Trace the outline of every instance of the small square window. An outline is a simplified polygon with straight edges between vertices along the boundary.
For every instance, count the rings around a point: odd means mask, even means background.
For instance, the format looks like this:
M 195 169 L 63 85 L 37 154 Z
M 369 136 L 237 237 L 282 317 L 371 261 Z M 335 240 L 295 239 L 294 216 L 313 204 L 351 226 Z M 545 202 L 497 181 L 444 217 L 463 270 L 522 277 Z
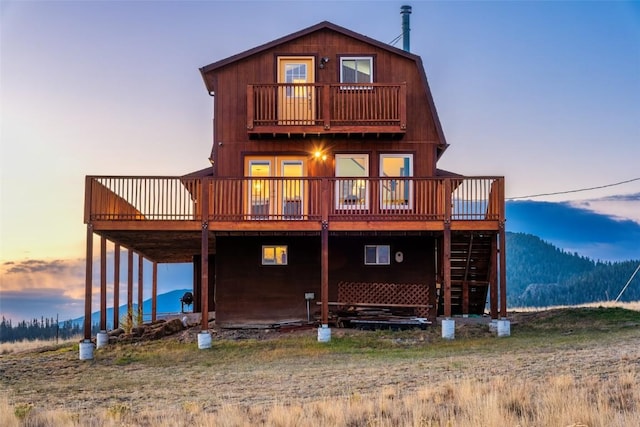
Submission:
M 373 83 L 373 57 L 344 57 L 340 59 L 341 64 L 340 71 L 340 83 Z
M 287 245 L 262 245 L 262 265 L 288 265 L 287 252 Z
M 365 245 L 365 265 L 390 265 L 390 245 Z

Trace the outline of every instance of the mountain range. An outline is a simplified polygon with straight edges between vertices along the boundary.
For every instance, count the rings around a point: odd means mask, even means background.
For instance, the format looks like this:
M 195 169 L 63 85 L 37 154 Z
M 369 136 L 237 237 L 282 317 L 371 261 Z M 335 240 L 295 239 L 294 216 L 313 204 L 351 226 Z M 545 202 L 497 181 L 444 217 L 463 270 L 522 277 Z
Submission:
M 544 202 L 525 200 L 527 201 L 510 201 L 506 202 L 506 231 L 535 235 L 567 252 L 576 253 L 594 260 L 617 261 L 640 259 L 640 223 L 627 219 L 619 219 L 575 206 L 569 202 Z

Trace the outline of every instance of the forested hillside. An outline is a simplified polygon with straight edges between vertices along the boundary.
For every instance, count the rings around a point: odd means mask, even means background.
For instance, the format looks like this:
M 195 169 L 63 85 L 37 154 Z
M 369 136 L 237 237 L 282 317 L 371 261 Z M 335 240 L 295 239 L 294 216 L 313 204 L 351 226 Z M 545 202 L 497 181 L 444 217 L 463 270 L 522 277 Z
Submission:
M 521 233 L 507 233 L 507 293 L 509 306 L 541 306 L 574 304 L 615 299 L 638 265 L 640 261 L 608 262 L 594 261 L 578 254 L 565 252 L 533 235 Z M 638 275 L 625 292 L 620 301 L 631 301 L 640 300 L 640 275 Z

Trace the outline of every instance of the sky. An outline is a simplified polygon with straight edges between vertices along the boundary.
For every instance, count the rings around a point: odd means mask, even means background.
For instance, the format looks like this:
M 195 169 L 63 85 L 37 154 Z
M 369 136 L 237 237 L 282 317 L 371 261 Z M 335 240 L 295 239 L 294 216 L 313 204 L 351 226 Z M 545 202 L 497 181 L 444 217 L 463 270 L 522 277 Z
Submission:
M 505 175 L 508 198 L 594 187 L 640 178 L 640 2 L 412 1 L 22 1 L 0 1 L 0 314 L 17 320 L 32 312 L 68 318 L 83 314 L 85 235 L 83 220 L 84 176 L 89 175 L 181 175 L 208 166 L 212 135 L 212 105 L 198 68 L 326 20 L 385 43 L 401 35 L 400 5 L 411 4 L 411 52 L 421 56 L 449 147 L 438 167 L 467 175 Z M 578 205 L 640 222 L 640 179 L 626 184 L 596 190 L 537 198 L 554 201 L 570 200 Z M 167 290 L 176 272 L 160 267 L 159 293 Z

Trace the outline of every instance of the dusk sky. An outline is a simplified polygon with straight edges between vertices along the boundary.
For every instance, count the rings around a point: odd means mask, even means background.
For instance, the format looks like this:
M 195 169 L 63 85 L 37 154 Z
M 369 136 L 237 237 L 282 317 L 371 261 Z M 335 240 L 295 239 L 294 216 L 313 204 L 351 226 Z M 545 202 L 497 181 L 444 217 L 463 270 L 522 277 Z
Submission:
M 180 175 L 207 167 L 212 137 L 212 100 L 205 88 L 198 68 L 326 20 L 383 42 L 391 42 L 401 34 L 400 5 L 411 4 L 411 52 L 421 55 L 447 142 L 451 144 L 438 167 L 467 175 L 505 175 L 508 198 L 592 187 L 636 179 L 624 185 L 536 199 L 552 201 L 602 199 L 589 205 L 606 213 L 640 221 L 640 113 L 640 2 L 618 2 L 310 1 L 116 1 L 0 1 L 0 314 L 15 320 L 43 315 L 69 318 L 83 315 L 85 235 L 83 209 L 84 175 Z M 175 288 L 177 273 L 161 265 L 159 293 Z

